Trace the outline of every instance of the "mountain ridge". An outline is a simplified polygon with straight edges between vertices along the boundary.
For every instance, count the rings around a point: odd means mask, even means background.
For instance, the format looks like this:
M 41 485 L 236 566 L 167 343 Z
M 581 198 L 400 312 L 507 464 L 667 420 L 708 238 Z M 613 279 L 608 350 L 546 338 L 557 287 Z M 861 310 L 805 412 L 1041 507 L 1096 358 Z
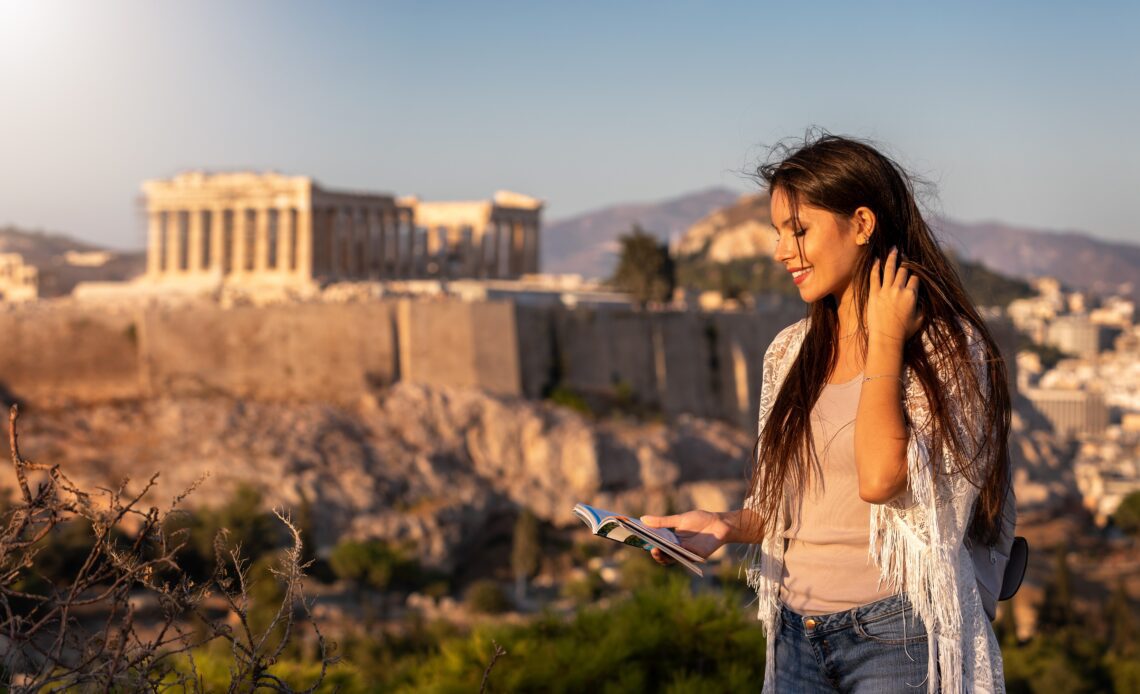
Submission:
M 125 281 L 142 274 L 145 270 L 145 251 L 123 251 L 106 248 L 93 243 L 76 239 L 64 233 L 39 230 L 30 231 L 10 225 L 0 228 L 0 253 L 20 253 L 25 263 L 37 267 L 39 274 L 39 296 L 47 298 L 69 294 L 78 282 L 97 281 Z M 68 260 L 68 253 L 89 254 L 107 254 L 102 263 L 88 265 L 76 264 Z
M 771 240 L 767 235 L 767 212 L 763 193 L 739 194 L 724 188 L 713 188 L 652 203 L 609 206 L 551 223 L 544 231 L 544 271 L 574 273 L 589 277 L 608 277 L 616 261 L 617 240 L 635 222 L 663 241 L 671 241 L 679 253 L 708 252 L 717 262 L 770 253 Z M 990 270 L 1012 277 L 1028 279 L 1038 276 L 1053 276 L 1071 288 L 1099 293 L 1121 293 L 1140 301 L 1140 244 L 1097 238 L 1082 231 L 1035 229 L 998 221 L 962 222 L 945 216 L 930 220 L 938 240 L 968 261 L 980 263 Z M 705 206 L 707 212 L 694 218 L 694 212 Z M 671 210 L 679 208 L 685 212 L 671 217 Z M 684 231 L 678 240 L 676 233 L 682 226 Z

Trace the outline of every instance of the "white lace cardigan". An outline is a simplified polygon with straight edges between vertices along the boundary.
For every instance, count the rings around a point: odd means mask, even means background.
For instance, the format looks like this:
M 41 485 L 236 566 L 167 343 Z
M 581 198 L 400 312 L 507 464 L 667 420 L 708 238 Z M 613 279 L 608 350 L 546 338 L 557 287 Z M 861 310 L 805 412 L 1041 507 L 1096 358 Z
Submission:
M 962 453 L 945 449 L 940 475 L 932 475 L 929 446 L 922 424 L 928 420 L 929 410 L 923 387 L 909 368 L 904 373 L 904 403 L 908 422 L 913 423 L 907 448 L 908 486 L 913 504 L 905 508 L 891 502 L 871 507 L 869 552 L 887 585 L 901 586 L 929 634 L 928 692 L 1005 692 L 1000 648 L 979 596 L 971 555 L 964 542 L 978 490 L 960 475 L 949 473 L 950 461 Z M 746 568 L 748 584 L 758 592 L 759 616 L 768 637 L 764 692 L 775 693 L 775 639 L 778 632 L 779 594 L 783 571 L 784 540 L 778 531 L 749 549 Z M 807 318 L 782 330 L 765 353 L 758 425 L 763 429 L 776 396 L 802 344 L 808 327 Z M 958 402 L 954 423 L 965 433 L 976 432 L 977 409 L 950 394 L 949 403 Z M 979 340 L 970 340 L 971 355 L 979 382 L 986 383 L 985 353 Z M 746 507 L 757 508 L 756 497 L 746 500 Z M 784 528 L 782 510 L 775 527 Z

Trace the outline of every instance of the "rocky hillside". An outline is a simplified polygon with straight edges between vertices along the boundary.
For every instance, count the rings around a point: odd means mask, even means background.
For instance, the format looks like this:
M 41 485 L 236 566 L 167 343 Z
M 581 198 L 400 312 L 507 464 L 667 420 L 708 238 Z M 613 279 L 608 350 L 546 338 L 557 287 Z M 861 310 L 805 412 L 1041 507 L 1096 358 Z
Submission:
M 221 397 L 148 400 L 50 410 L 29 408 L 21 420 L 21 448 L 26 458 L 58 466 L 87 487 L 117 487 L 124 478 L 131 477 L 135 488 L 157 471 L 159 484 L 144 505 L 164 507 L 183 490 L 208 475 L 187 500 L 189 506 L 222 505 L 240 483 L 254 486 L 271 505 L 295 507 L 307 499 L 314 515 L 317 549 L 328 549 L 344 537 L 372 537 L 414 542 L 425 564 L 451 571 L 480 556 L 478 551 L 524 506 L 554 526 L 577 527 L 570 510 L 577 501 L 634 513 L 698 507 L 720 511 L 741 503 L 745 488 L 745 468 L 753 442 L 752 435 L 725 424 L 683 416 L 668 424 L 624 420 L 596 421 L 550 404 L 492 397 L 481 392 L 400 384 L 364 398 L 356 407 L 242 401 Z M 1019 506 L 1048 513 L 1075 493 L 1067 459 L 1046 439 L 1028 432 L 1025 418 L 1017 420 L 1014 440 Z M 4 466 L 0 486 L 12 487 L 11 469 Z
M 733 204 L 716 210 L 693 224 L 685 233 L 676 248 L 677 253 L 688 256 L 701 255 L 709 261 L 723 263 L 762 256 L 771 256 L 774 250 L 775 240 L 768 207 L 769 199 L 767 193 L 741 196 Z
M 739 197 L 738 193 L 722 188 L 715 188 L 654 203 L 616 205 L 544 225 L 542 236 L 542 271 L 552 273 L 574 273 L 593 278 L 608 278 L 616 265 L 619 236 L 629 232 L 633 224 L 638 224 L 647 232 L 656 235 L 663 243 L 681 234 L 695 222 L 715 210 L 731 205 Z
M 76 284 L 83 281 L 125 281 L 145 272 L 145 252 L 114 251 L 77 240 L 62 234 L 39 231 L 27 231 L 9 226 L 0 229 L 0 253 L 17 253 L 23 256 L 25 263 L 35 266 L 39 272 L 39 292 L 41 297 L 61 296 L 70 293 Z
M 348 409 L 314 404 L 249 402 L 223 398 L 149 400 L 54 410 L 30 409 L 21 419 L 21 449 L 28 459 L 62 466 L 69 476 L 88 485 L 115 486 L 127 476 L 137 485 L 158 471 L 162 475 L 148 502 L 161 507 L 204 475 L 209 475 L 187 501 L 192 506 L 221 504 L 240 483 L 259 489 L 268 504 L 296 507 L 305 498 L 315 513 L 317 547 L 329 548 L 345 535 L 415 542 L 425 563 L 449 570 L 462 563 L 499 523 L 524 506 L 549 523 L 566 527 L 580 523 L 570 511 L 578 501 L 636 512 L 698 506 L 723 509 L 740 502 L 743 492 L 743 465 L 753 444 L 750 435 L 722 423 L 683 417 L 669 426 L 659 423 L 593 422 L 570 410 L 548 404 L 496 398 L 475 390 L 432 389 L 401 383 Z M 0 486 L 13 487 L 10 468 L 4 468 Z
M 743 195 L 735 204 L 717 210 L 692 225 L 676 246 L 678 258 L 678 281 L 684 286 L 703 291 L 714 290 L 729 294 L 742 293 L 782 293 L 795 295 L 795 291 L 784 270 L 772 261 L 776 237 L 771 228 L 767 194 Z M 1033 295 L 1028 284 L 988 269 L 979 262 L 970 262 L 959 257 L 959 270 L 975 301 L 984 305 L 1007 305 L 1012 299 Z

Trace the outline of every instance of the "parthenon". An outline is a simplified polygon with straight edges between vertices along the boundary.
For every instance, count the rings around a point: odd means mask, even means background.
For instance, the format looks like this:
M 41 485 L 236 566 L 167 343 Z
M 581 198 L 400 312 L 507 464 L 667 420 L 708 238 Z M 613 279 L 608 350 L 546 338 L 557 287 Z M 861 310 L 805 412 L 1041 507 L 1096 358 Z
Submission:
M 182 173 L 168 180 L 149 180 L 143 184 L 148 216 L 147 278 L 162 282 L 192 279 L 289 284 L 315 282 L 430 278 L 472 278 L 507 279 L 538 271 L 541 200 L 500 190 L 487 202 L 424 202 L 414 197 L 397 198 L 386 194 L 324 190 L 311 178 L 247 172 L 210 174 L 195 171 Z

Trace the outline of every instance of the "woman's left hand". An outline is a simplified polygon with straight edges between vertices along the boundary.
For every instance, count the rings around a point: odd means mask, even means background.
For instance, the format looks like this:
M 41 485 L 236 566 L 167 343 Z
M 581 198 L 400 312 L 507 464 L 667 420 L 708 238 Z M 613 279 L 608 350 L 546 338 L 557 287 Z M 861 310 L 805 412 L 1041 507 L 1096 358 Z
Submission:
M 867 307 L 868 335 L 871 340 L 884 339 L 899 343 L 904 342 L 916 333 L 922 325 L 922 317 L 918 310 L 918 293 L 919 279 L 898 262 L 898 249 L 894 247 L 882 263 L 877 258 L 871 267 L 870 289 Z

